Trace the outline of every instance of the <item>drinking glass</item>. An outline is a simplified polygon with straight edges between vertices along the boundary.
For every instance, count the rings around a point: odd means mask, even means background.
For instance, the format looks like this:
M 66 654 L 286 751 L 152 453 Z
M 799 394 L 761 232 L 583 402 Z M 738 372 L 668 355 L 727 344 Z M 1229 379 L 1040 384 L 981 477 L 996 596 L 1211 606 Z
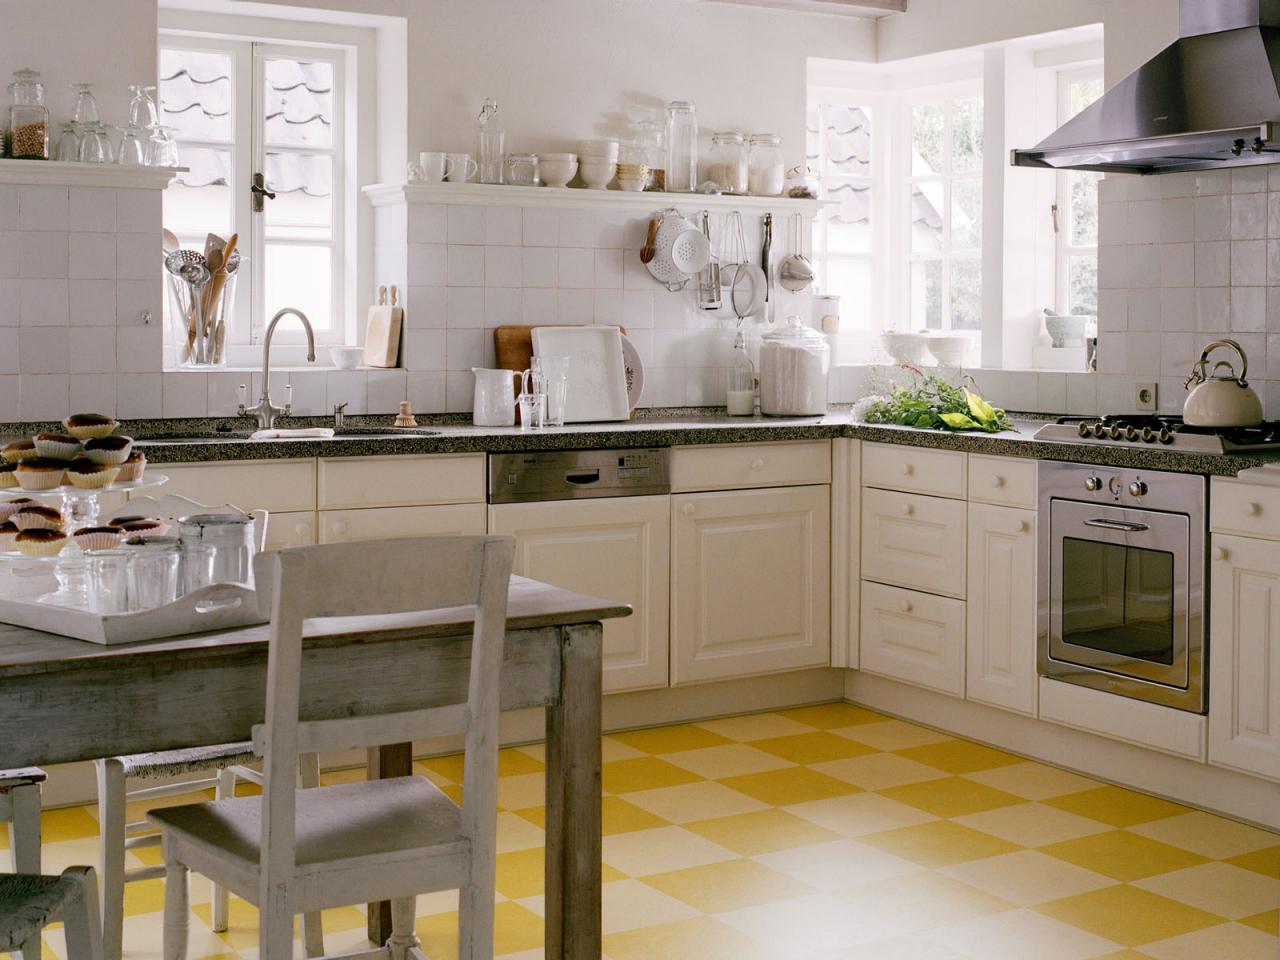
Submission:
M 78 161 L 81 135 L 80 130 L 80 125 L 70 122 L 63 124 L 61 136 L 58 141 L 54 155 L 54 160 L 65 161 Z
M 112 148 L 105 127 L 99 123 L 90 122 L 86 124 L 80 140 L 78 159 L 82 162 L 99 164 L 112 163 L 114 159 Z
M 543 428 L 545 422 L 547 406 L 547 393 L 536 393 L 532 394 L 522 393 L 518 398 L 522 432 L 539 431 Z
M 97 123 L 101 120 L 98 107 L 93 91 L 93 85 L 89 83 L 72 83 L 71 87 L 75 92 L 72 120 L 79 123 Z
M 145 166 L 145 150 L 144 145 L 139 136 L 140 128 L 133 125 L 117 128 L 121 134 L 116 156 L 116 164 L 124 166 Z
M 146 147 L 146 164 L 150 166 L 163 167 L 175 167 L 179 165 L 179 157 L 177 147 L 171 135 L 173 128 L 161 125 L 152 125 L 147 128 L 149 132 L 149 137 Z
M 87 569 L 86 586 L 86 601 L 88 611 L 99 614 L 120 614 L 129 612 L 127 571 L 131 551 L 124 549 L 106 549 L 86 552 L 85 559 Z
M 567 376 L 570 360 L 569 356 L 543 356 L 539 358 L 544 379 L 547 402 L 545 421 L 549 426 L 563 426 L 567 396 Z
M 174 602 L 182 592 L 183 585 L 181 568 L 183 551 L 181 543 L 177 537 L 150 537 L 139 543 L 129 544 L 125 549 L 130 552 L 127 577 L 130 609 L 134 611 L 152 609 Z
M 156 90 L 156 86 L 130 85 L 128 88 L 132 95 L 129 111 L 129 126 L 141 128 L 152 126 L 158 124 L 158 114 L 156 104 L 150 93 Z

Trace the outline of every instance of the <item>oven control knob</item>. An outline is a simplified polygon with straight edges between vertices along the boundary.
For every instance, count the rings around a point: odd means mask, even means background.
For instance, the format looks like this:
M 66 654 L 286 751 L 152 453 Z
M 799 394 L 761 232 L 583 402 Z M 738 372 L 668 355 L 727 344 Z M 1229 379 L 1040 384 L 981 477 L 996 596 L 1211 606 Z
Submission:
M 1092 430 L 1091 425 L 1087 422 L 1081 422 L 1078 426 L 1078 433 L 1081 438 L 1088 438 L 1091 434 Z
M 1147 484 L 1140 480 L 1136 480 L 1129 485 L 1128 490 L 1129 494 L 1134 497 L 1140 497 L 1145 496 L 1148 491 Z
M 1125 439 L 1131 442 L 1137 441 L 1139 437 L 1139 430 L 1133 426 L 1127 426 L 1124 431 Z
M 1085 489 L 1090 492 L 1096 492 L 1101 490 L 1103 483 L 1100 477 L 1088 477 L 1085 482 Z
M 1163 427 L 1159 430 L 1158 439 L 1161 444 L 1171 444 L 1174 439 L 1174 433 Z
M 1092 431 L 1093 436 L 1098 439 L 1102 439 L 1106 436 L 1107 428 L 1100 422 L 1093 424 Z
M 1156 434 L 1150 426 L 1144 426 L 1141 431 L 1141 438 L 1144 443 L 1153 443 L 1156 439 Z
M 1115 440 L 1119 440 L 1123 434 L 1123 428 L 1119 425 L 1112 425 L 1108 432 L 1111 439 Z

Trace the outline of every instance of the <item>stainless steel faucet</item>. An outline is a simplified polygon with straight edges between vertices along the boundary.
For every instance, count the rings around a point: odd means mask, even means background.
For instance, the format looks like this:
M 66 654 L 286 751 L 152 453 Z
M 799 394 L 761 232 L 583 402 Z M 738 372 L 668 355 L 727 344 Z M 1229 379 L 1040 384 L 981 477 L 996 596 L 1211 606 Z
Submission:
M 278 322 L 287 314 L 293 314 L 301 321 L 307 336 L 308 348 L 307 361 L 315 362 L 315 345 L 313 329 L 306 315 L 296 308 L 287 307 L 277 312 L 267 326 L 264 339 L 263 356 L 262 391 L 259 402 L 254 407 L 246 407 L 244 403 L 239 404 L 239 416 L 255 415 L 258 420 L 258 429 L 263 430 L 271 429 L 277 416 L 289 416 L 291 412 L 291 402 L 287 402 L 283 409 L 272 404 L 269 393 L 270 351 L 273 334 Z

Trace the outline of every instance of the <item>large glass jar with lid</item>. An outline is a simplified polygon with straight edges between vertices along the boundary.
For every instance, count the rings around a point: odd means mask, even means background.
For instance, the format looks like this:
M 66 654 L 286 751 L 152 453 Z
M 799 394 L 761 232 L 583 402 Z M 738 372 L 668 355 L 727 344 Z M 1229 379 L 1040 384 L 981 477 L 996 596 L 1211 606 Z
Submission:
M 748 159 L 743 134 L 735 131 L 724 131 L 713 134 L 708 178 L 717 183 L 724 193 L 737 194 L 746 194 L 749 186 L 749 173 Z
M 674 101 L 668 104 L 666 129 L 667 159 L 665 173 L 665 187 L 667 192 L 694 192 L 697 186 L 698 130 L 695 105 L 687 101 Z
M 14 79 L 8 86 L 11 99 L 6 138 L 8 156 L 15 159 L 49 159 L 49 111 L 44 105 L 44 87 L 38 72 L 27 69 L 14 72 Z
M 756 134 L 750 137 L 749 171 L 749 185 L 750 193 L 755 196 L 779 196 L 783 191 L 785 180 L 785 166 L 781 146 L 781 138 L 775 134 Z

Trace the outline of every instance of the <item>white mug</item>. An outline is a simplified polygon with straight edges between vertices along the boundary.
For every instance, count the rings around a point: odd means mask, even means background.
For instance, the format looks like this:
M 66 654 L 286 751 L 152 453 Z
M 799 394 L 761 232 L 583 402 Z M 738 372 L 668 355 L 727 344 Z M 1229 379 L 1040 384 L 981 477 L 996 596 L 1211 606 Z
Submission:
M 475 379 L 473 399 L 473 423 L 477 426 L 513 426 L 515 419 L 515 401 L 513 387 L 513 377 L 518 378 L 522 375 L 517 370 L 472 368 Z
M 450 167 L 446 173 L 446 181 L 451 182 L 469 182 L 478 170 L 478 164 L 468 153 L 447 154 Z
M 449 159 L 444 152 L 420 152 L 418 166 L 420 170 L 422 181 L 428 183 L 438 183 L 442 180 L 451 172 Z

